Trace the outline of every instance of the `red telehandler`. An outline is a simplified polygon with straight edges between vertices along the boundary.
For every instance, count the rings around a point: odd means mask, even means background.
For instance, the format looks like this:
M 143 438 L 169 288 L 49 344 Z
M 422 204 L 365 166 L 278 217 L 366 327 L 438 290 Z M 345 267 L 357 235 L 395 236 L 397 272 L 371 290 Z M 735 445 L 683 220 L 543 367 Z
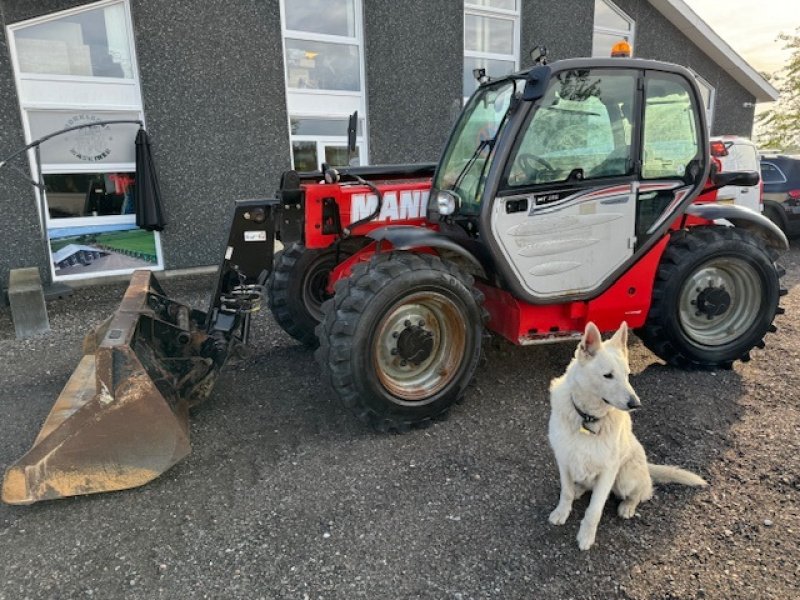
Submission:
M 313 173 L 285 172 L 275 198 L 239 201 L 234 208 L 216 288 L 208 311 L 195 310 L 168 298 L 148 271 L 136 272 L 119 310 L 86 338 L 84 356 L 55 405 L 32 449 L 5 473 L 3 500 L 18 503 L 134 487 L 150 481 L 189 453 L 187 414 L 191 406 L 208 396 L 222 366 L 245 351 L 251 319 L 266 294 L 277 322 L 292 336 L 315 350 L 323 378 L 335 395 L 361 419 L 380 430 L 401 431 L 439 416 L 461 397 L 477 368 L 484 329 L 519 345 L 576 339 L 590 320 L 607 332 L 626 321 L 656 356 L 683 368 L 727 368 L 763 344 L 779 308 L 781 270 L 774 261 L 788 245 L 785 235 L 765 217 L 737 206 L 693 202 L 701 193 L 726 185 L 756 185 L 758 173 L 719 173 L 712 169 L 704 104 L 693 75 L 682 67 L 657 61 L 622 59 L 566 59 L 482 83 L 466 104 L 437 165 L 329 168 Z M 273 258 L 274 240 L 283 242 L 284 252 Z

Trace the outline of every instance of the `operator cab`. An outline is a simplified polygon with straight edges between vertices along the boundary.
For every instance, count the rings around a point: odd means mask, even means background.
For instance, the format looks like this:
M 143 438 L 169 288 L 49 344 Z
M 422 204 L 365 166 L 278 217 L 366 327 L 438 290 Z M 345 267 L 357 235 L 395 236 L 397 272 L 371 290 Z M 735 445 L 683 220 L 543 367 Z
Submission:
M 622 58 L 618 59 L 576 59 L 555 62 L 482 84 L 469 100 L 451 136 L 433 181 L 429 218 L 456 225 L 486 246 L 515 296 L 534 303 L 591 297 L 655 243 L 678 213 L 698 194 L 708 174 L 709 161 L 703 103 L 693 76 L 683 67 L 654 61 Z

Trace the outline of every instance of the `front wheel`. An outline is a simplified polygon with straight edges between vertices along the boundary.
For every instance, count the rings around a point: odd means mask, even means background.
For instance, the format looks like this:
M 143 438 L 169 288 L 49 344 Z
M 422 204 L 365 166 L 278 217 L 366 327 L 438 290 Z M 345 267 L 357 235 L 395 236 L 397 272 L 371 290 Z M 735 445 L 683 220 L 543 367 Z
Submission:
M 728 227 L 714 226 L 693 228 L 675 233 L 663 255 L 654 284 L 652 302 L 646 323 L 637 333 L 648 348 L 670 364 L 683 367 L 729 368 L 734 360 L 749 360 L 749 350 L 757 346 L 762 347 L 765 334 L 773 328 L 772 321 L 779 310 L 778 304 L 781 293 L 779 282 L 781 272 L 774 262 L 774 257 L 761 239 L 746 231 Z
M 335 297 L 323 304 L 323 318 L 316 332 L 321 343 L 316 355 L 325 379 L 347 407 L 361 419 L 379 430 L 402 431 L 441 415 L 462 396 L 475 371 L 479 359 L 483 326 L 482 295 L 472 288 L 472 277 L 436 256 L 406 252 L 393 252 L 376 255 L 370 262 L 357 265 L 349 278 L 337 283 Z

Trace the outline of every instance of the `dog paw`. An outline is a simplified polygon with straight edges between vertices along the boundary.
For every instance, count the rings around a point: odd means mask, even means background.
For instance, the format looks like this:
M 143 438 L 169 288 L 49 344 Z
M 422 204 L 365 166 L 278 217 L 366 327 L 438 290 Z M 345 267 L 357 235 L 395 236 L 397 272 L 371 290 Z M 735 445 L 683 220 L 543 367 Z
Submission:
M 570 513 L 570 509 L 564 510 L 559 509 L 561 508 L 557 508 L 551 512 L 548 519 L 551 524 L 556 525 L 562 525 L 566 522 L 568 518 Z
M 630 519 L 634 517 L 636 512 L 637 504 L 633 502 L 624 501 L 619 504 L 618 509 L 618 514 L 621 518 L 626 519 Z
M 583 524 L 580 528 L 577 536 L 578 546 L 581 551 L 585 551 L 591 548 L 595 541 L 596 528 L 583 527 Z

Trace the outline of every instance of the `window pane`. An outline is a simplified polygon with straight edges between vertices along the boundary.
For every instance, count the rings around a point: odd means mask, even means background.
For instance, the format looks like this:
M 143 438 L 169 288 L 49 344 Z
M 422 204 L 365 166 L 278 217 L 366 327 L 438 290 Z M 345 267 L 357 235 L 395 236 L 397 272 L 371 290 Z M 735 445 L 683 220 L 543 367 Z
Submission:
M 124 4 L 117 4 L 104 8 L 85 11 L 77 14 L 20 29 L 14 33 L 21 73 L 126 78 L 133 78 L 130 46 L 127 29 Z
M 686 84 L 679 77 L 663 76 L 647 78 L 644 129 L 644 149 L 643 176 L 648 179 L 669 178 L 683 178 L 689 163 L 697 157 L 699 150 L 696 127 L 696 117 L 694 107 Z
M 139 128 L 134 124 L 116 124 L 84 128 L 52 138 L 41 145 L 41 157 L 43 164 L 96 163 L 135 163 L 135 137 Z M 28 112 L 32 140 L 36 139 L 57 131 L 70 127 L 94 122 L 110 120 L 135 120 L 140 118 L 139 112 L 113 111 L 94 111 L 32 110 Z
M 291 135 L 341 136 L 347 137 L 348 118 L 324 118 L 290 117 Z M 358 119 L 357 128 L 357 136 L 363 135 L 363 119 Z
M 292 144 L 292 150 L 294 169 L 298 171 L 314 171 L 318 170 L 319 166 L 317 155 L 317 146 L 316 142 L 294 141 Z
M 565 181 L 572 175 L 584 179 L 626 175 L 632 167 L 630 142 L 631 126 L 628 115 L 632 115 L 636 79 L 633 73 L 589 71 L 565 71 L 552 83 L 534 115 L 510 165 L 508 181 L 511 186 L 529 185 Z
M 465 17 L 465 46 L 466 50 L 492 53 L 513 55 L 514 51 L 513 41 L 514 33 L 514 23 L 510 20 L 493 18 L 468 14 Z
M 630 31 L 631 29 L 632 20 L 627 20 L 621 16 L 618 12 L 602 0 L 595 0 L 595 19 L 594 23 L 595 27 L 602 27 Z
M 509 10 L 516 10 L 516 0 L 466 0 L 465 4 L 469 6 L 474 6 L 486 8 L 491 8 Z
M 286 52 L 287 83 L 290 88 L 357 91 L 361 90 L 359 67 L 359 51 L 357 46 L 353 45 L 318 42 L 285 38 Z
M 285 4 L 286 29 L 324 34 L 355 37 L 355 0 L 288 0 Z
M 595 57 L 611 57 L 611 51 L 613 46 L 617 43 L 623 40 L 631 42 L 631 40 L 629 36 L 611 34 L 595 32 L 593 35 L 593 46 L 592 55 Z
M 493 60 L 489 59 L 464 57 L 464 74 L 463 96 L 469 96 L 477 89 L 478 84 L 473 75 L 473 69 L 480 68 L 485 68 L 487 73 L 490 77 L 497 78 L 512 73 L 515 69 L 515 63 L 511 61 Z
M 50 219 L 134 214 L 134 172 L 116 172 L 114 173 L 85 173 L 51 174 L 43 175 L 46 188 L 46 198 Z
M 158 264 L 157 248 L 154 233 L 136 228 L 134 224 L 119 224 L 49 229 L 51 258 L 56 276 L 94 274 L 98 272 L 152 267 Z
M 345 144 L 340 146 L 325 146 L 325 162 L 330 165 L 335 166 L 355 166 L 360 165 L 359 147 L 357 145 L 348 164 L 348 152 Z

